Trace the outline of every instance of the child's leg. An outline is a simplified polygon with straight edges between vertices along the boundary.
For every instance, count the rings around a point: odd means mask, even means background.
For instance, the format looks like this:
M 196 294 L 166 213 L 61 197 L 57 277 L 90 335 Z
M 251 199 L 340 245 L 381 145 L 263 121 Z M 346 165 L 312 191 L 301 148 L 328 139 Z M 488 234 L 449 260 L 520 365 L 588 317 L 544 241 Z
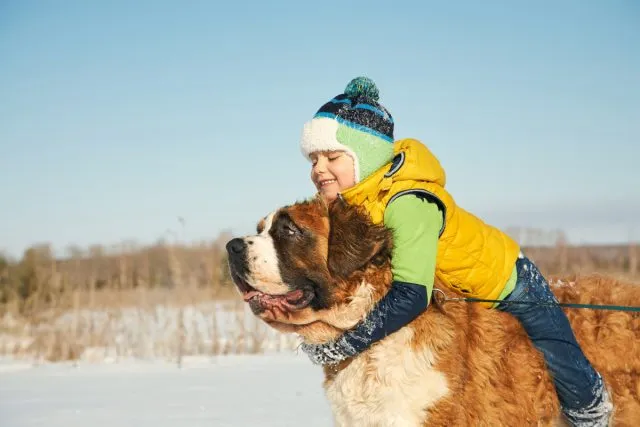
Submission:
M 498 306 L 499 310 L 510 313 L 520 321 L 536 348 L 542 352 L 548 368 L 553 378 L 563 411 L 568 420 L 575 426 L 606 426 L 612 410 L 612 405 L 601 377 L 595 370 L 582 351 L 576 339 L 567 317 L 559 306 L 541 306 L 521 304 L 509 304 L 508 301 L 548 302 L 557 302 L 546 280 L 533 263 L 524 256 L 517 260 L 518 279 L 514 291 Z

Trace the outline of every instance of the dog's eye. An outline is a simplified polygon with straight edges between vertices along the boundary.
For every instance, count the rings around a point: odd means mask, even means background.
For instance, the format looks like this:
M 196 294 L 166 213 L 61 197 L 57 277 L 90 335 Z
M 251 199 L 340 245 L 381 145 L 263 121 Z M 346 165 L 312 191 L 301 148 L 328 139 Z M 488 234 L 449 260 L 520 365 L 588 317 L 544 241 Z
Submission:
M 284 238 L 295 238 L 303 234 L 302 231 L 288 215 L 283 215 L 278 218 L 275 225 L 274 230 L 278 235 Z
M 292 223 L 283 223 L 281 227 L 281 232 L 284 236 L 289 237 L 293 237 L 300 234 L 300 230 Z
M 292 236 L 298 233 L 298 230 L 293 227 L 289 225 L 285 225 L 284 229 L 286 234 L 290 236 Z

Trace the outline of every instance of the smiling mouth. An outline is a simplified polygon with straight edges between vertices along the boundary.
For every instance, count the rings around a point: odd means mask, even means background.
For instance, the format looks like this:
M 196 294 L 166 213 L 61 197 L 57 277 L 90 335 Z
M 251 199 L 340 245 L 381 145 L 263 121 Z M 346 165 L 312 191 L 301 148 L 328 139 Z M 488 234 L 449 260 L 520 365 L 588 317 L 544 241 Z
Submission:
M 241 293 L 244 301 L 248 303 L 254 314 L 259 314 L 265 311 L 277 308 L 284 311 L 291 311 L 300 310 L 308 306 L 311 302 L 315 295 L 313 291 L 308 289 L 298 289 L 282 294 L 268 294 L 254 288 L 245 280 L 233 271 L 232 276 L 234 282 Z
M 325 180 L 319 181 L 318 185 L 321 189 L 323 187 L 337 182 L 337 180 L 333 179 L 329 179 L 331 180 Z

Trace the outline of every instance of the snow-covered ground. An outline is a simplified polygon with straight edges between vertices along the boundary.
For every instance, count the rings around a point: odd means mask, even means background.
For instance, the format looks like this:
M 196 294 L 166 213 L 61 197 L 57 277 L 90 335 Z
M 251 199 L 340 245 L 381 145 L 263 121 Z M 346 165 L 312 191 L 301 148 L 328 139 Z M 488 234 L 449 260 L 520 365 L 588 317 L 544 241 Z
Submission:
M 311 363 L 303 353 L 296 353 L 298 339 L 292 335 L 281 334 L 259 321 L 242 302 L 219 303 L 210 301 L 180 307 L 167 304 L 115 308 L 107 310 L 83 309 L 44 313 L 35 321 L 15 317 L 8 313 L 0 318 L 0 427 L 44 426 L 51 427 L 86 427 L 253 426 L 331 426 L 333 421 L 322 388 L 322 370 Z
M 7 359 L 0 361 L 0 426 L 7 427 L 39 426 L 56 427 L 129 427 L 189 427 L 302 426 L 307 427 L 332 425 L 331 413 L 322 391 L 322 371 L 310 363 L 304 353 L 285 352 L 276 354 L 256 355 L 237 355 L 184 358 L 182 367 L 166 361 L 147 361 L 121 360 L 116 363 L 55 363 L 38 365 Z

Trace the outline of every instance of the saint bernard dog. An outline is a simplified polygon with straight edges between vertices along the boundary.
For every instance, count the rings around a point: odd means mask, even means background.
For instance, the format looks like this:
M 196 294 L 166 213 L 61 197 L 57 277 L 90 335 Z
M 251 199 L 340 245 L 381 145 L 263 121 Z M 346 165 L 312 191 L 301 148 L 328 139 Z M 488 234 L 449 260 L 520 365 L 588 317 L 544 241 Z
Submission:
M 411 323 L 353 358 L 324 369 L 324 388 L 337 426 L 361 427 L 370 426 L 542 426 L 563 425 L 553 384 L 541 358 L 515 319 L 504 313 L 467 302 L 443 302 L 434 297 L 428 310 Z M 314 199 L 278 209 L 259 222 L 256 235 L 231 239 L 227 245 L 230 273 L 238 289 L 254 314 L 280 332 L 298 334 L 305 342 L 314 344 L 330 342 L 362 319 L 375 302 L 381 298 L 391 284 L 390 264 L 392 237 L 388 229 L 371 224 L 357 208 L 349 207 L 339 199 L 328 206 L 319 200 Z M 614 402 L 613 426 L 640 427 L 640 317 L 637 313 L 601 310 L 569 309 L 567 313 L 584 351 L 605 379 Z M 556 283 L 553 288 L 560 301 L 636 306 L 640 300 L 640 286 L 598 276 L 589 276 Z M 436 283 L 436 287 L 449 296 L 457 295 Z

